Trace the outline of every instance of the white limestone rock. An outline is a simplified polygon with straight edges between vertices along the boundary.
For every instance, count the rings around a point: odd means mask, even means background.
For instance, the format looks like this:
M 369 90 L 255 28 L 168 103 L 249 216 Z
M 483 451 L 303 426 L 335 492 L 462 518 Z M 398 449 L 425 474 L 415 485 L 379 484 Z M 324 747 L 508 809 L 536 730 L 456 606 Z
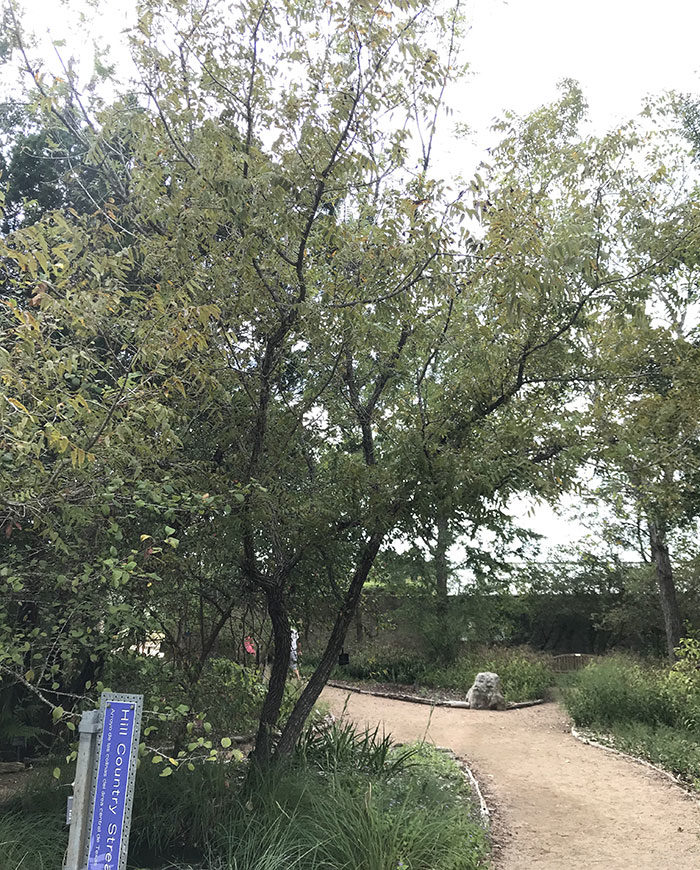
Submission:
M 499 676 L 495 673 L 489 672 L 481 672 L 476 675 L 474 683 L 467 694 L 467 701 L 471 709 L 506 710 L 506 703 L 503 695 Z

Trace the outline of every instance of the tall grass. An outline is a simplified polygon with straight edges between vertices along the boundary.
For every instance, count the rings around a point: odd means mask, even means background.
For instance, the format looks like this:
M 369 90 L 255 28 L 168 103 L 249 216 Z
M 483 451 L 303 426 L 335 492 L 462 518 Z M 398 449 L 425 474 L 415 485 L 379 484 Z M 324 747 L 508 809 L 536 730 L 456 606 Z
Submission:
M 396 748 L 384 734 L 343 723 L 325 729 L 317 727 L 308 733 L 289 762 L 261 769 L 238 763 L 209 763 L 162 778 L 158 766 L 145 764 L 139 769 L 130 847 L 131 866 L 140 868 L 190 865 L 217 870 L 398 870 L 475 870 L 483 865 L 488 848 L 469 789 L 455 764 L 435 750 L 424 745 Z M 59 870 L 66 839 L 62 823 L 66 789 L 42 779 L 23 797 L 16 798 L 9 808 L 0 807 L 0 870 Z
M 413 747 L 411 763 L 395 767 L 391 776 L 377 779 L 343 766 L 330 773 L 300 765 L 281 771 L 262 771 L 247 804 L 237 804 L 217 829 L 215 850 L 227 870 L 266 870 L 299 867 L 308 870 L 394 870 L 401 866 L 415 870 L 474 870 L 482 865 L 487 851 L 485 837 L 475 817 L 471 799 L 461 779 L 450 780 L 436 765 L 444 763 L 424 747 Z
M 297 746 L 297 756 L 301 758 L 307 766 L 314 766 L 321 770 L 328 771 L 351 768 L 376 776 L 387 776 L 393 774 L 406 765 L 416 749 L 394 749 L 390 736 L 384 733 L 380 736 L 378 727 L 360 731 L 350 721 L 333 722 L 329 727 L 308 728 Z
M 63 856 L 67 843 L 67 833 L 61 816 L 25 815 L 18 811 L 4 812 L 0 806 L 0 870 L 60 870 Z

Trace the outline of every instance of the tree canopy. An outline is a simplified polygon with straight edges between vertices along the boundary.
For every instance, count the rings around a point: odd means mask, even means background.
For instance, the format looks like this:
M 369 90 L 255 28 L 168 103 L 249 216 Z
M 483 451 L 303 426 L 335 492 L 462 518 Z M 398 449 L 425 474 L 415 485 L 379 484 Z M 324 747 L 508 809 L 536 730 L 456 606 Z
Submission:
M 61 153 L 57 199 L 40 199 L 41 186 L 22 174 L 26 199 L 11 192 L 1 250 L 5 282 L 0 328 L 0 514 L 5 592 L 0 622 L 2 671 L 56 703 L 56 692 L 80 693 L 98 674 L 102 657 L 158 628 L 193 685 L 234 609 L 252 600 L 265 602 L 274 633 L 274 659 L 255 752 L 269 757 L 289 663 L 290 621 L 318 602 L 333 603 L 334 623 L 319 664 L 286 723 L 276 751 L 288 753 L 329 675 L 379 552 L 419 528 L 435 543 L 438 593 L 446 596 L 446 548 L 465 529 L 503 524 L 508 497 L 523 490 L 552 497 L 571 481 L 589 443 L 583 400 L 592 378 L 594 340 L 610 326 L 634 333 L 651 286 L 697 239 L 696 212 L 660 203 L 655 144 L 629 125 L 600 138 L 580 133 L 586 103 L 575 84 L 564 84 L 559 101 L 526 118 L 507 117 L 489 166 L 461 185 L 441 179 L 431 163 L 435 131 L 449 83 L 460 72 L 455 50 L 460 10 L 412 0 L 389 3 L 240 3 L 146 0 L 130 42 L 138 77 L 107 102 L 84 90 L 69 69 L 53 77 L 33 59 L 18 19 L 14 19 L 14 55 L 32 80 L 27 95 L 37 121 L 26 142 Z M 195 655 L 182 639 L 198 632 Z

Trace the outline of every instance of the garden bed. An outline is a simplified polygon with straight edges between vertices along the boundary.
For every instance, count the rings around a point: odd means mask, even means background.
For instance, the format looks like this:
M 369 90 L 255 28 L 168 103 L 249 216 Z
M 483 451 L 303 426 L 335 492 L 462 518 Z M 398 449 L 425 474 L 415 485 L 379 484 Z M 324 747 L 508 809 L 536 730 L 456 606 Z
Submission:
M 486 866 L 489 847 L 478 800 L 457 761 L 425 743 L 397 746 L 377 731 L 358 731 L 352 724 L 343 722 L 308 730 L 289 764 L 262 770 L 243 762 L 235 764 L 208 763 L 161 778 L 157 765 L 143 764 L 138 772 L 130 848 L 131 867 L 224 870 L 331 870 L 343 866 L 390 870 L 403 867 L 413 870 L 477 870 Z M 67 834 L 63 821 L 70 774 L 66 769 L 65 782 L 56 782 L 42 770 L 25 791 L 0 807 L 0 870 L 59 870 Z
M 632 658 L 628 656 L 616 655 L 591 665 L 568 679 L 563 688 L 563 700 L 578 730 L 595 742 L 662 768 L 678 780 L 700 792 L 700 686 L 694 665 L 681 660 L 673 668 Z
M 363 682 L 357 682 L 329 680 L 327 685 L 337 688 L 390 699 L 433 706 L 443 706 L 456 708 L 471 709 L 462 694 L 453 691 L 401 685 L 376 683 L 371 681 Z M 517 702 L 506 702 L 506 710 L 517 709 L 544 703 L 544 699 L 534 699 L 529 701 Z

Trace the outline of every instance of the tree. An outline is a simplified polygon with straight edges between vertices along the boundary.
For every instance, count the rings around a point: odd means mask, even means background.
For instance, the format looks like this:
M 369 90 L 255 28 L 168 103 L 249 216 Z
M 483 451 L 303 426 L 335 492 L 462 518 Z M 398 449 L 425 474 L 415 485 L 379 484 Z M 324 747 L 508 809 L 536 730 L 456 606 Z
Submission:
M 591 321 L 621 302 L 631 279 L 610 240 L 620 216 L 602 194 L 630 195 L 636 178 L 618 176 L 615 166 L 635 145 L 623 131 L 597 141 L 577 136 L 583 98 L 569 87 L 555 106 L 521 121 L 510 117 L 488 177 L 458 191 L 433 176 L 429 159 L 443 92 L 453 72 L 457 16 L 416 0 L 388 5 L 265 2 L 228 9 L 223 3 L 148 0 L 131 39 L 139 80 L 109 106 L 85 102 L 74 79 L 52 84 L 31 59 L 16 26 L 15 43 L 45 112 L 85 143 L 85 161 L 98 168 L 107 193 L 92 212 L 56 210 L 3 239 L 3 255 L 18 264 L 4 323 L 2 438 L 11 455 L 1 509 L 12 565 L 8 583 L 23 600 L 51 601 L 58 588 L 61 613 L 76 612 L 106 652 L 154 623 L 167 631 L 174 609 L 203 626 L 196 659 L 184 663 L 193 681 L 234 607 L 255 595 L 264 599 L 274 633 L 274 661 L 255 746 L 258 759 L 269 759 L 288 669 L 291 618 L 322 598 L 334 603 L 334 623 L 320 661 L 283 728 L 276 753 L 288 754 L 330 673 L 379 552 L 401 531 L 436 525 L 442 542 L 489 513 L 496 517 L 513 491 L 554 492 L 578 455 L 567 447 L 579 417 L 575 408 L 560 409 L 575 396 Z M 47 618 L 8 641 L 5 669 L 37 689 L 37 672 L 26 676 L 25 646 L 36 627 L 45 634 L 43 661 L 59 636 L 66 657 L 86 654 L 85 640 Z
M 695 529 L 697 521 L 697 492 L 699 445 L 697 439 L 698 386 L 697 382 L 698 348 L 684 336 L 675 336 L 648 323 L 635 326 L 636 340 L 628 345 L 634 350 L 625 362 L 641 369 L 639 381 L 597 391 L 596 406 L 601 444 L 598 454 L 601 483 L 598 492 L 628 527 L 620 540 L 637 549 L 644 560 L 653 563 L 665 627 L 667 652 L 671 660 L 682 635 L 681 615 L 678 604 L 671 551 L 674 541 L 679 552 L 684 552 L 683 537 Z M 618 372 L 621 360 L 618 356 L 615 362 Z
M 682 631 L 670 550 L 674 541 L 681 548 L 683 535 L 697 527 L 698 439 L 698 338 L 694 312 L 699 290 L 698 251 L 700 219 L 697 200 L 697 176 L 692 167 L 688 150 L 679 135 L 676 113 L 671 112 L 671 123 L 655 153 L 659 167 L 639 193 L 638 204 L 630 209 L 624 242 L 635 259 L 650 252 L 656 264 L 647 271 L 627 309 L 601 321 L 593 337 L 595 366 L 600 375 L 591 391 L 592 421 L 597 442 L 594 452 L 602 482 L 598 493 L 631 528 L 626 540 L 654 565 L 666 635 L 668 656 L 673 659 Z M 659 104 L 657 122 L 670 112 L 668 104 Z M 654 202 L 654 213 L 644 215 L 639 204 Z M 669 247 L 669 228 L 676 237 L 676 243 Z

